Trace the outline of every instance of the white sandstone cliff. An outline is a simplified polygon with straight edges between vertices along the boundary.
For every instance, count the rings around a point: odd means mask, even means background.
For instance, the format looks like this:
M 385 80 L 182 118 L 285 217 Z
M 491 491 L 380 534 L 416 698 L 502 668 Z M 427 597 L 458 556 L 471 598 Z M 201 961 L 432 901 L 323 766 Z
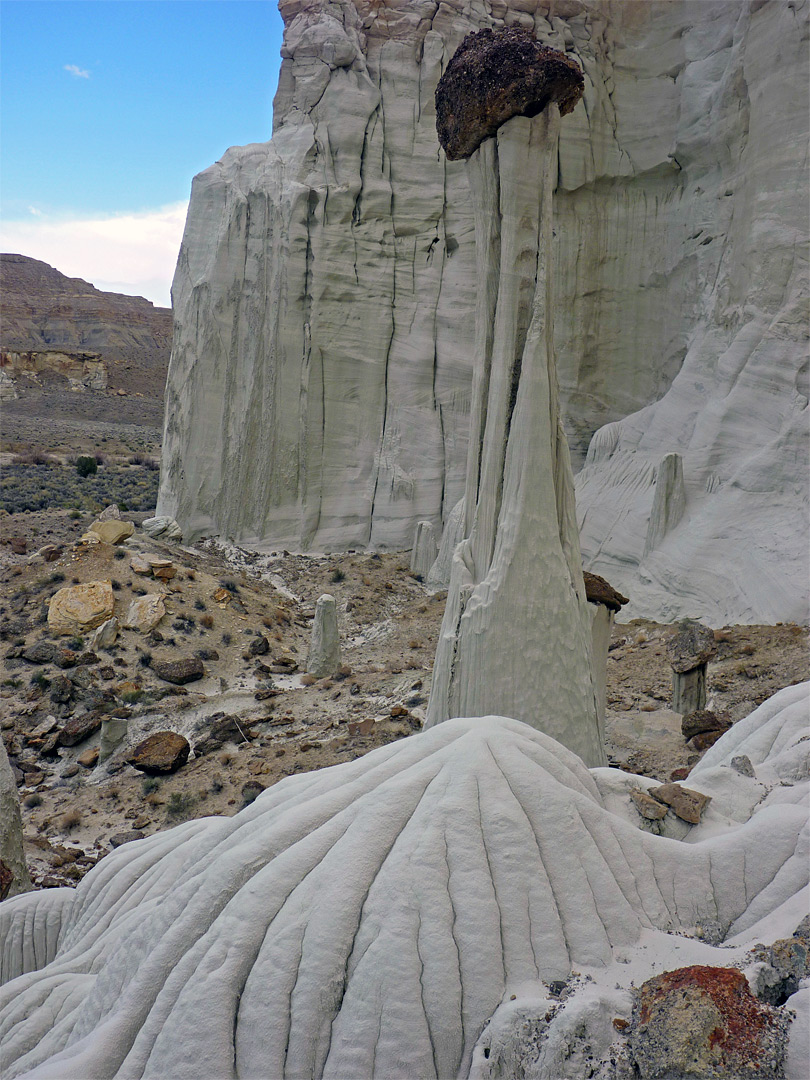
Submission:
M 175 341 L 169 378 L 160 512 L 178 518 L 188 538 L 212 531 L 264 548 L 409 547 L 417 520 L 444 525 L 462 492 L 467 442 L 475 294 L 472 212 L 459 163 L 445 162 L 435 138 L 433 95 L 437 79 L 466 32 L 516 22 L 577 59 L 586 74 L 584 103 L 567 122 L 560 150 L 556 196 L 556 343 L 564 417 L 575 464 L 581 463 L 594 430 L 632 416 L 598 436 L 578 489 L 585 561 L 637 601 L 632 613 L 756 621 L 799 617 L 806 580 L 806 314 L 806 99 L 799 89 L 806 69 L 808 3 L 776 0 L 656 0 L 640 5 L 608 0 L 464 0 L 453 3 L 351 0 L 282 1 L 286 35 L 272 142 L 234 149 L 196 179 L 174 286 Z M 645 555 L 656 468 L 672 452 L 682 455 L 685 498 L 682 520 Z

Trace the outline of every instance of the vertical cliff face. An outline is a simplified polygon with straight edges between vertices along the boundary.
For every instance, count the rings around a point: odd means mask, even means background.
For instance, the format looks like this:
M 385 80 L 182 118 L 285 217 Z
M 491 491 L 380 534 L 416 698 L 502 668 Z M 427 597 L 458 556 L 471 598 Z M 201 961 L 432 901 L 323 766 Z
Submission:
M 585 559 L 636 598 L 658 461 L 670 452 L 683 455 L 685 507 L 678 529 L 695 528 L 701 544 L 685 551 L 674 579 L 650 568 L 649 613 L 671 592 L 670 614 L 693 614 L 684 575 L 711 573 L 719 525 L 704 525 L 703 490 L 743 472 L 736 515 L 775 488 L 795 520 L 801 521 L 796 435 L 786 448 L 788 465 L 744 464 L 754 444 L 766 445 L 802 423 L 800 296 L 804 269 L 806 104 L 795 88 L 806 66 L 807 2 L 555 0 L 282 1 L 286 31 L 272 142 L 234 149 L 196 179 L 174 287 L 175 335 L 169 382 L 160 512 L 177 516 L 189 536 L 212 530 L 262 547 L 409 547 L 418 519 L 442 526 L 464 489 L 476 285 L 472 211 L 460 164 L 446 161 L 435 138 L 433 93 L 441 73 L 466 32 L 488 26 L 521 25 L 576 59 L 585 72 L 584 104 L 567 121 L 559 152 L 555 200 L 556 344 L 564 421 L 575 465 L 581 464 L 594 431 L 654 405 L 654 412 L 599 435 L 579 491 Z M 795 592 L 797 549 L 790 540 L 788 584 L 778 595 Z M 774 617 L 753 597 L 734 617 Z M 769 452 L 773 463 L 786 459 L 779 445 Z M 772 548 L 782 548 L 780 523 Z
M 698 4 L 699 19 L 684 26 L 673 52 L 682 52 L 685 64 L 674 78 L 679 92 L 670 155 L 679 168 L 678 189 L 670 195 L 670 223 L 658 257 L 663 272 L 677 254 L 679 263 L 656 307 L 663 322 L 674 315 L 684 328 L 686 353 L 675 380 L 658 401 L 595 433 L 577 488 L 584 565 L 631 592 L 630 614 L 672 619 L 684 615 L 715 621 L 767 622 L 807 619 L 808 316 L 807 102 L 794 91 L 799 71 L 807 71 L 808 4 Z M 682 460 L 678 513 L 661 516 L 660 495 L 674 454 Z

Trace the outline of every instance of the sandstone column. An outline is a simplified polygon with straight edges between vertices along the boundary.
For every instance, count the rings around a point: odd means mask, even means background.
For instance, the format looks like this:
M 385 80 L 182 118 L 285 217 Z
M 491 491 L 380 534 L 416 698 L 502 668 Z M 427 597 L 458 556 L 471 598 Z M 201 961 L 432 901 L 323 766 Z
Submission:
M 455 716 L 508 715 L 540 729 L 575 751 L 590 767 L 605 764 L 591 661 L 591 623 L 583 581 L 568 448 L 560 423 L 553 343 L 552 264 L 552 195 L 556 178 L 560 117 L 573 108 L 582 92 L 582 73 L 564 54 L 542 47 L 527 32 L 513 29 L 467 36 L 437 87 L 437 129 L 448 156 L 468 158 L 468 175 L 475 212 L 478 289 L 472 412 L 465 498 L 467 536 L 454 553 L 447 604 L 436 657 L 427 727 Z
M 341 666 L 341 657 L 335 598 L 328 594 L 324 594 L 317 599 L 313 623 L 310 650 L 307 665 L 307 672 L 319 678 L 334 674 Z

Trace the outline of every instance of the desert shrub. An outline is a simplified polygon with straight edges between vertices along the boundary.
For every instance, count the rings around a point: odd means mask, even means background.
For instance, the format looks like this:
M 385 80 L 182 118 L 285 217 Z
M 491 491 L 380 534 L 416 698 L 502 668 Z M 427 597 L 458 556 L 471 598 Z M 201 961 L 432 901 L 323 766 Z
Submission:
M 135 453 L 129 457 L 128 462 L 130 466 L 139 466 L 151 471 L 157 471 L 159 468 L 157 461 L 141 453 Z
M 86 477 L 95 474 L 98 468 L 98 464 L 95 457 L 85 456 L 81 456 L 76 459 L 76 470 L 81 477 Z
M 160 780 L 156 777 L 145 777 L 142 782 L 142 792 L 145 797 L 157 791 L 160 787 Z
M 126 556 L 126 552 L 120 548 L 116 548 L 114 552 L 114 558 L 120 560 L 124 559 Z
M 121 693 L 120 700 L 125 704 L 135 704 L 140 701 L 144 694 L 144 689 L 133 689 Z
M 194 605 L 195 609 L 201 611 L 206 611 L 206 606 L 203 600 L 199 598 L 195 600 Z
M 180 819 L 189 817 L 193 810 L 197 800 L 193 794 L 182 792 L 173 792 L 171 795 L 167 804 L 166 814 L 168 819 Z
M 200 624 L 207 629 L 211 629 L 214 624 L 214 619 L 210 614 L 206 614 L 200 617 Z
M 13 463 L 4 468 L 0 482 L 0 507 L 12 513 L 60 508 L 71 509 L 71 520 L 77 520 L 82 516 L 81 511 L 94 512 L 109 504 L 123 502 L 133 511 L 149 511 L 155 508 L 159 477 L 157 472 L 146 469 L 131 470 L 123 466 L 108 466 L 100 471 L 81 476 L 75 466 L 22 466 Z
M 55 459 L 37 447 L 32 449 L 15 455 L 13 459 L 13 464 L 26 465 L 52 466 L 56 464 Z
M 334 583 L 339 583 L 345 580 L 345 573 L 342 569 L 338 567 L 333 570 L 330 576 L 330 581 Z
M 30 794 L 23 799 L 23 806 L 29 809 L 33 809 L 42 805 L 43 799 L 41 795 L 35 792 Z
M 59 823 L 60 829 L 64 832 L 69 832 L 80 825 L 82 821 L 82 813 L 77 809 L 73 809 L 66 812 L 61 818 Z

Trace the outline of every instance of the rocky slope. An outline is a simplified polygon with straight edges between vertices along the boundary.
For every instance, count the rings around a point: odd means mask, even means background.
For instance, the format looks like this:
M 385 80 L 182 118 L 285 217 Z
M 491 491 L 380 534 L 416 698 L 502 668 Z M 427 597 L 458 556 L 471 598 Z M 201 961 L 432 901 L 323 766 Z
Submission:
M 804 516 L 799 447 L 807 426 L 802 299 L 807 215 L 802 198 L 807 115 L 793 82 L 806 65 L 807 4 L 747 2 L 625 4 L 602 0 L 461 0 L 457 4 L 339 2 L 281 3 L 286 28 L 272 142 L 234 149 L 196 179 L 175 281 L 176 333 L 168 389 L 161 510 L 178 517 L 189 535 L 213 531 L 256 545 L 322 550 L 362 546 L 408 548 L 417 519 L 442 526 L 462 491 L 469 411 L 475 281 L 472 210 L 460 162 L 448 162 L 436 144 L 433 94 L 437 79 L 465 33 L 480 27 L 519 24 L 576 58 L 585 72 L 585 98 L 568 119 L 559 154 L 556 201 L 556 340 L 566 424 L 575 462 L 581 462 L 595 429 L 652 405 L 654 409 L 599 437 L 579 494 L 587 562 L 639 600 L 638 611 L 758 620 L 795 617 L 806 565 L 798 538 Z M 648 552 L 637 589 L 658 461 L 672 451 L 684 455 L 686 510 L 679 536 Z M 727 599 L 703 580 L 722 565 L 761 566 L 762 585 Z

